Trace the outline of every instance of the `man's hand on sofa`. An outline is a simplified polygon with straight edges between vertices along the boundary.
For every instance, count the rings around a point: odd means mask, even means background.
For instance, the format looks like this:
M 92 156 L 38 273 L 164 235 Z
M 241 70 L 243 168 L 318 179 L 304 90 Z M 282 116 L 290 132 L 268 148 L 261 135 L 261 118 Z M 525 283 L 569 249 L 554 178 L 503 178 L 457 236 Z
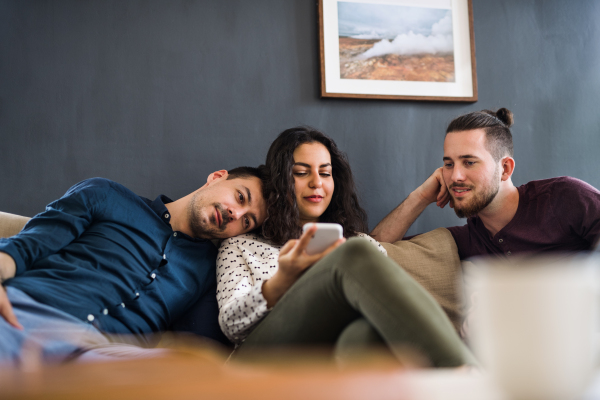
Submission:
M 20 330 L 24 330 L 22 326 L 18 321 L 15 315 L 11 304 L 6 293 L 4 286 L 0 285 L 0 316 L 6 320 L 9 324 Z
M 5 289 L 1 284 L 5 280 L 14 277 L 16 272 L 16 265 L 13 258 L 9 255 L 3 252 L 0 252 L 0 316 L 6 320 L 11 325 L 18 329 L 22 330 L 23 328 L 14 314 L 12 306 L 7 296 Z

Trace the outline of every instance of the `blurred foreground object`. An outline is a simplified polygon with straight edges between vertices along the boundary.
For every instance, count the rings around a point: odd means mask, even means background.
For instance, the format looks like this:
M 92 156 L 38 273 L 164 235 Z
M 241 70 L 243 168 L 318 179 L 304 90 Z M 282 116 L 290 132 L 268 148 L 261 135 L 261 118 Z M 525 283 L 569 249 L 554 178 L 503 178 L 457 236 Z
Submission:
M 181 399 L 308 400 L 393 400 L 510 400 L 494 386 L 485 373 L 470 373 L 460 369 L 408 369 L 398 366 L 397 361 L 383 355 L 367 354 L 345 362 L 342 369 L 317 351 L 305 350 L 300 354 L 291 351 L 266 354 L 259 364 L 245 363 L 225 363 L 227 353 L 214 346 L 170 337 L 166 344 L 171 348 L 162 355 L 144 359 L 86 363 L 72 363 L 54 366 L 43 366 L 36 371 L 0 370 L 0 399 L 88 400 L 125 399 Z M 595 386 L 581 400 L 600 399 L 600 380 L 598 375 Z
M 554 255 L 545 257 L 521 256 L 505 260 L 475 259 L 465 273 L 466 293 L 467 298 L 476 299 L 471 323 L 472 341 L 475 354 L 492 377 L 511 399 L 544 400 L 579 398 L 590 381 L 597 360 L 598 306 L 598 286 L 600 259 L 597 255 Z
M 303 400 L 311 399 L 342 400 L 430 400 L 440 398 L 467 400 L 502 400 L 493 392 L 484 376 L 451 369 L 408 370 L 398 366 L 397 361 L 384 356 L 380 359 L 377 353 L 356 358 L 356 362 L 346 362 L 342 370 L 317 350 L 304 350 L 301 354 L 292 350 L 266 354 L 259 364 L 225 362 L 224 354 L 211 348 L 177 346 L 166 354 L 152 358 L 123 361 L 63 364 L 52 367 L 44 366 L 37 371 L 0 370 L 0 399 L 88 400 L 123 399 L 223 399 L 266 400 L 270 399 Z

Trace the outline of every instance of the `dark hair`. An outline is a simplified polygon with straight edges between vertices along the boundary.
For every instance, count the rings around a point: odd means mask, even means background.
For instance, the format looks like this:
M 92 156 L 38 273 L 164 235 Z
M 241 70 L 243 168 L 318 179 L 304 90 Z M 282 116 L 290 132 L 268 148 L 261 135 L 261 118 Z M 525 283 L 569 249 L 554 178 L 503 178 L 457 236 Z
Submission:
M 322 222 L 330 222 L 342 224 L 345 237 L 351 237 L 367 230 L 367 213 L 360 207 L 353 177 L 346 155 L 340 151 L 334 141 L 326 135 L 311 127 L 300 126 L 283 131 L 270 146 L 265 163 L 269 171 L 267 194 L 267 206 L 268 216 L 263 225 L 262 232 L 264 237 L 279 245 L 290 239 L 297 238 L 301 235 L 301 229 L 298 224 L 299 216 L 295 192 L 295 184 L 292 168 L 294 163 L 293 152 L 301 144 L 317 142 L 323 144 L 328 150 L 331 157 L 334 191 L 329 206 L 319 219 Z
M 501 108 L 497 111 L 485 110 L 469 113 L 455 118 L 449 125 L 446 131 L 446 135 L 451 132 L 455 132 L 479 129 L 483 129 L 486 133 L 486 147 L 496 162 L 507 155 L 513 158 L 513 147 L 512 134 L 509 128 L 512 126 L 514 121 L 512 112 L 505 108 Z
M 264 183 L 266 176 L 266 168 L 263 164 L 258 167 L 251 167 L 245 166 L 237 167 L 228 171 L 227 180 L 238 179 L 244 179 L 252 177 L 256 177 L 260 179 Z

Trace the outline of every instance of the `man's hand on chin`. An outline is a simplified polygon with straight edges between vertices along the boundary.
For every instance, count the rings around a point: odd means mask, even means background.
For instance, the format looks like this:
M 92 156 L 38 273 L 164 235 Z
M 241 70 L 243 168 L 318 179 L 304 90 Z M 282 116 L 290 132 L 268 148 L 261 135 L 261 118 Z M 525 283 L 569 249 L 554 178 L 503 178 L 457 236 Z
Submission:
M 430 204 L 435 202 L 439 208 L 443 208 L 446 204 L 450 203 L 450 207 L 454 206 L 448 189 L 443 178 L 443 166 L 434 171 L 432 175 L 421 185 L 409 194 L 407 198 L 381 221 L 377 225 L 371 232 L 372 237 L 381 242 L 386 242 L 393 243 L 402 239 L 412 224 L 425 209 Z
M 424 183 L 415 190 L 419 197 L 423 201 L 428 204 L 435 202 L 439 208 L 443 208 L 450 200 L 449 192 L 443 178 L 443 167 L 439 167 Z

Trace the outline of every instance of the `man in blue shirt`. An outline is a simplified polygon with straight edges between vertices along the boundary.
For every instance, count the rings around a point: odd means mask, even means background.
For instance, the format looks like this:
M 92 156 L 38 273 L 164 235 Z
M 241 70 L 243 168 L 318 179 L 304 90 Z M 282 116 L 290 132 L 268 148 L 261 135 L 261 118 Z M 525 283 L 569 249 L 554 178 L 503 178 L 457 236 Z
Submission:
M 100 178 L 89 179 L 75 185 L 60 199 L 48 205 L 45 211 L 31 219 L 18 235 L 0 241 L 0 364 L 8 362 L 19 364 L 25 348 L 38 347 L 44 361 L 61 361 L 107 340 L 102 334 L 132 335 L 138 344 L 150 345 L 155 337 L 154 333 L 166 330 L 206 293 L 214 289 L 216 248 L 210 240 L 230 237 L 250 231 L 261 225 L 267 215 L 262 190 L 263 169 L 241 167 L 230 171 L 221 170 L 210 174 L 205 185 L 175 202 L 162 195 L 153 201 L 139 196 L 118 183 Z

